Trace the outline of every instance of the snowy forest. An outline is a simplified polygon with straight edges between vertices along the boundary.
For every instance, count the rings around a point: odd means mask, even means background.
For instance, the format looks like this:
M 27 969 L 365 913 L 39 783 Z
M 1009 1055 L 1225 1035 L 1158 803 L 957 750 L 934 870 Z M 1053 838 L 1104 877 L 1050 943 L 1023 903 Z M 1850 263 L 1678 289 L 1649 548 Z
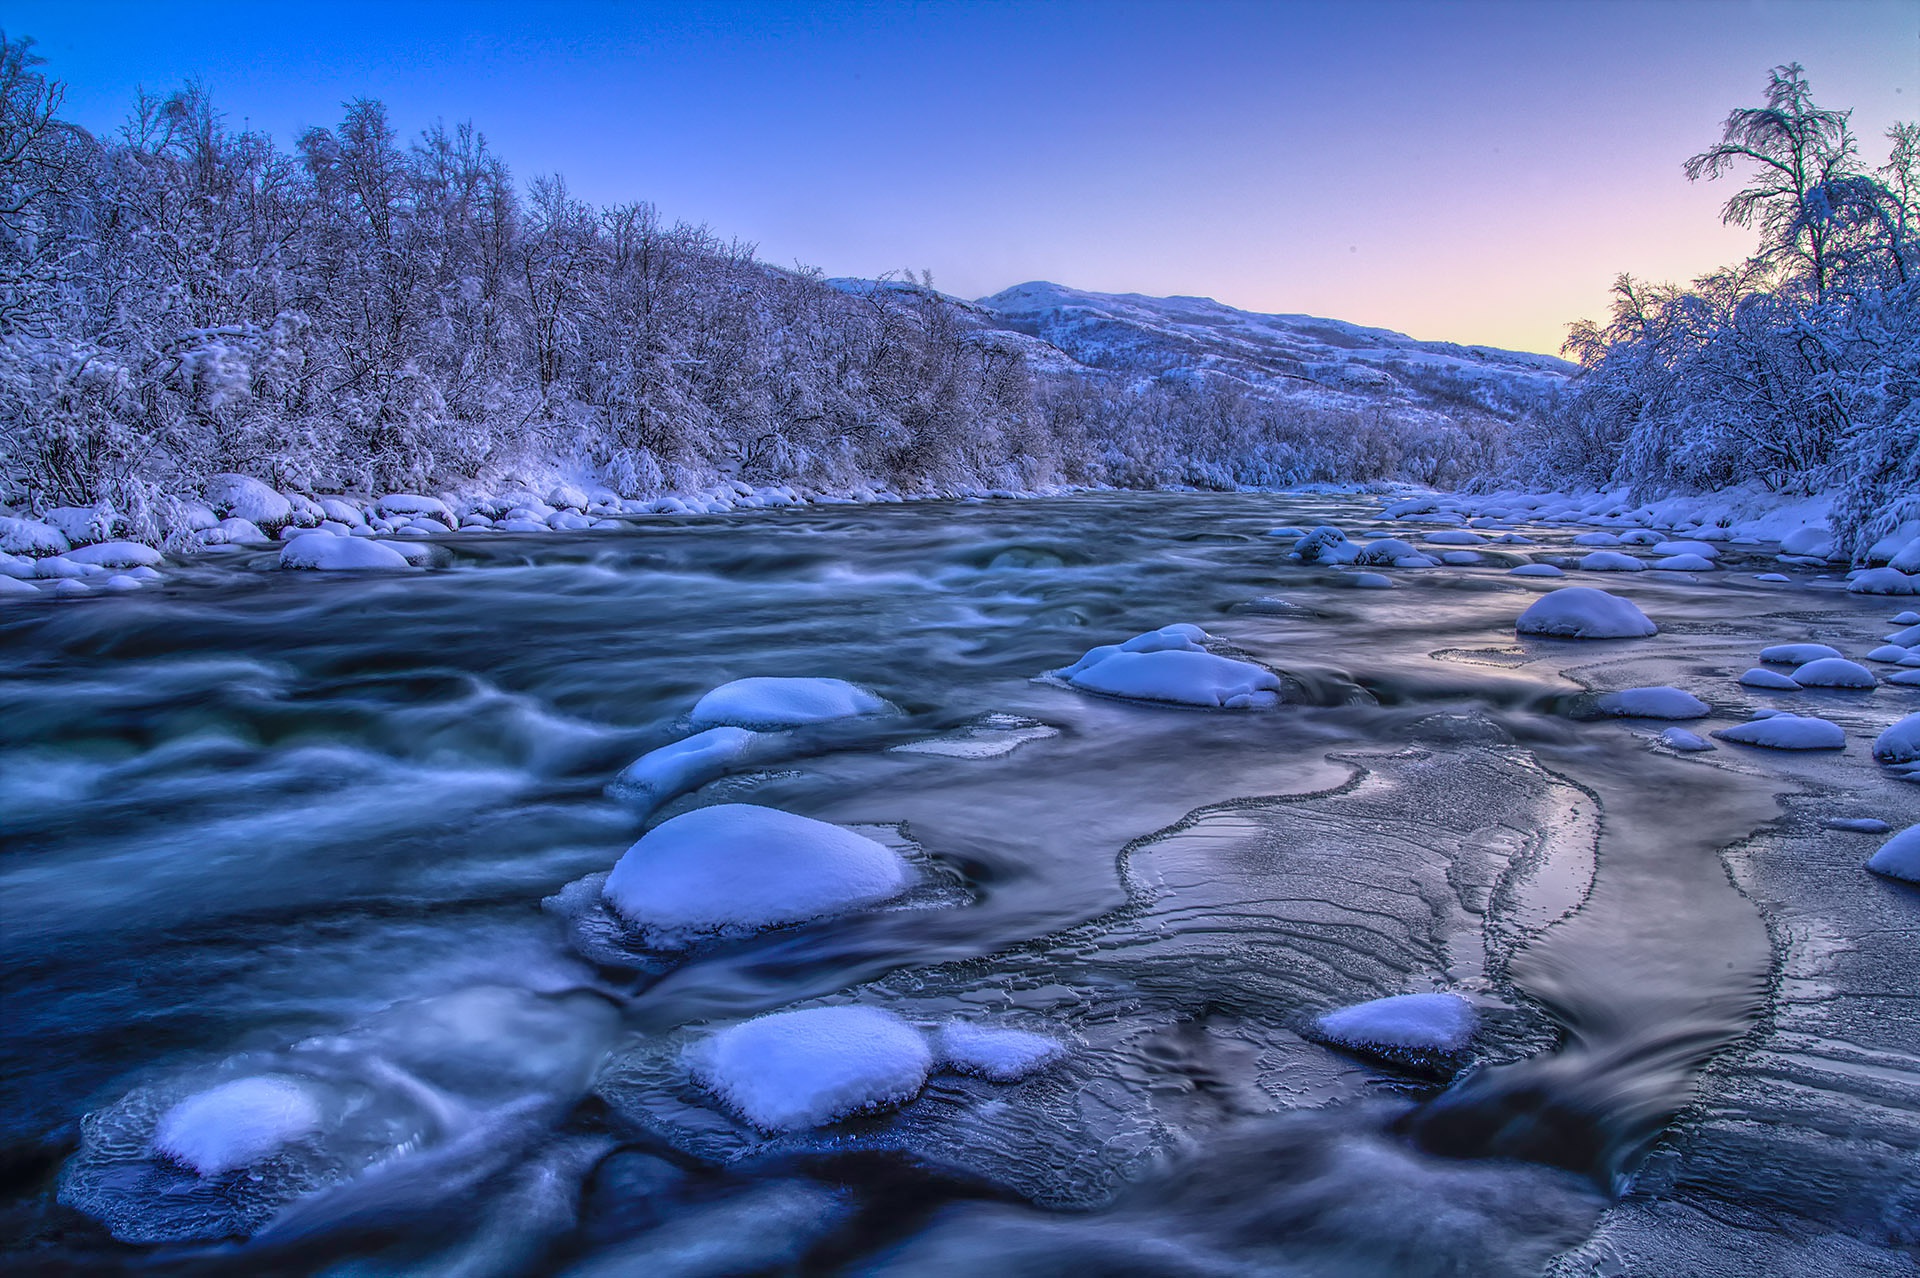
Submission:
M 1761 233 L 1757 256 L 1681 289 L 1621 278 L 1611 321 L 1573 327 L 1576 376 L 1491 383 L 1411 370 L 1419 401 L 1307 392 L 1214 373 L 1101 368 L 1074 361 L 933 288 L 930 276 L 851 283 L 763 263 L 751 247 L 636 203 L 593 208 L 552 175 L 521 182 L 472 125 L 434 126 L 404 141 L 378 101 L 350 102 L 338 126 L 308 130 L 289 153 L 264 134 L 232 129 L 203 85 L 138 98 L 118 134 L 100 138 L 61 119 L 62 90 L 27 40 L 0 38 L 0 501 L 26 513 L 63 505 L 106 508 L 131 536 L 164 535 L 173 499 L 228 471 L 307 493 L 466 490 L 556 473 L 588 476 L 629 500 L 728 481 L 838 492 L 880 485 L 904 494 L 1077 485 L 1214 487 L 1392 480 L 1459 488 L 1481 480 L 1677 491 L 1756 480 L 1783 491 L 1846 490 L 1836 518 L 1859 543 L 1920 512 L 1920 338 L 1913 225 L 1920 127 L 1899 126 L 1886 164 L 1869 168 L 1842 112 L 1816 108 L 1800 67 L 1775 70 L 1764 107 L 1734 112 L 1721 142 L 1687 163 L 1687 177 L 1745 179 L 1726 216 Z

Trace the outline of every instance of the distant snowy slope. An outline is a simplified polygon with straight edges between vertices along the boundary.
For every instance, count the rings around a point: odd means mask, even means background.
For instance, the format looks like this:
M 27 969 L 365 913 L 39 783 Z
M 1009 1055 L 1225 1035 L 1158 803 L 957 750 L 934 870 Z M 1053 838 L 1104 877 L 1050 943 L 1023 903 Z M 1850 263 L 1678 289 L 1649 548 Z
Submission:
M 1206 298 L 1100 294 L 1034 281 L 982 299 L 977 304 L 995 327 L 1039 338 L 1081 366 L 1142 376 L 1228 379 L 1268 394 L 1401 401 L 1432 407 L 1436 401 L 1466 401 L 1496 412 L 1510 411 L 1563 380 L 1575 366 L 1551 356 L 1419 340 L 1392 331 L 1302 315 L 1270 315 L 1244 312 Z

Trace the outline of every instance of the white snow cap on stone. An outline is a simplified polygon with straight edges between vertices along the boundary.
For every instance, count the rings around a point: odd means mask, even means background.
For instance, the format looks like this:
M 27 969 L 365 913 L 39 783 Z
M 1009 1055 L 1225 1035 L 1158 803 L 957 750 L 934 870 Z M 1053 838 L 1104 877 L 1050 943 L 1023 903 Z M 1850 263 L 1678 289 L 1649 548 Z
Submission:
M 623 770 L 608 789 L 617 797 L 651 808 L 679 794 L 696 788 L 722 775 L 742 757 L 760 734 L 735 726 L 719 726 L 649 752 Z
M 294 538 L 283 545 L 279 557 L 280 567 L 288 569 L 335 571 L 405 570 L 411 567 L 407 557 L 390 545 L 364 538 L 315 532 Z
M 58 529 L 42 521 L 0 515 L 0 550 L 11 554 L 36 556 L 65 553 L 70 547 L 69 539 Z
M 151 567 L 164 563 L 164 556 L 154 548 L 137 542 L 113 541 L 83 546 L 68 552 L 65 557 L 76 562 L 111 568 Z
M 1801 686 L 1786 674 L 1760 667 L 1756 667 L 1748 670 L 1739 677 L 1738 682 L 1745 686 L 1774 690 L 1788 691 L 1799 690 Z
M 1477 1024 L 1477 1013 L 1465 999 L 1451 993 L 1418 993 L 1381 998 L 1329 1012 L 1317 1019 L 1319 1033 L 1334 1043 L 1360 1050 L 1392 1050 L 1422 1052 L 1457 1052 L 1468 1046 Z
M 1563 570 L 1556 566 L 1544 563 L 1528 563 L 1509 569 L 1509 575 L 1524 577 L 1561 577 L 1565 575 Z
M 1795 669 L 1792 675 L 1794 682 L 1802 687 L 1847 688 L 1872 688 L 1876 686 L 1875 676 L 1863 666 L 1840 657 L 1823 657 L 1808 662 Z
M 241 474 L 221 474 L 209 479 L 203 494 L 216 513 L 229 518 L 240 519 L 262 526 L 284 524 L 293 517 L 293 506 L 287 498 L 259 480 Z
M 1298 541 L 1289 555 L 1305 562 L 1344 563 L 1351 562 L 1358 557 L 1359 551 L 1339 528 L 1331 526 L 1318 526 Z
M 764 1132 L 783 1132 L 814 1127 L 858 1113 L 905 1103 L 918 1094 L 933 1066 L 933 1055 L 923 1035 L 898 1017 L 877 1009 L 849 1005 L 775 1013 L 725 1028 L 688 1048 L 686 1059 L 696 1077 L 734 1111 Z
M 1206 633 L 1195 625 L 1178 624 L 1147 632 L 1120 644 L 1097 646 L 1059 674 L 1075 687 L 1123 698 L 1225 708 L 1262 708 L 1277 705 L 1283 687 L 1278 677 L 1261 666 L 1208 653 L 1200 644 Z
M 1920 825 L 1913 825 L 1893 836 L 1867 861 L 1866 867 L 1877 874 L 1920 884 Z
M 1873 756 L 1882 763 L 1896 764 L 1920 760 L 1920 712 L 1906 716 L 1882 732 L 1874 743 Z
M 1907 596 L 1920 594 L 1920 576 L 1911 575 L 1890 566 L 1865 570 L 1854 575 L 1847 588 L 1851 593 L 1887 596 Z
M 1067 1049 L 1057 1040 L 1044 1035 L 1016 1029 L 986 1026 L 971 1021 L 951 1020 L 942 1025 L 937 1038 L 939 1059 L 949 1068 L 1000 1082 L 1012 1082 L 1034 1073 L 1062 1057 Z
M 1692 572 L 1717 570 L 1718 565 L 1705 557 L 1692 554 L 1681 554 L 1655 560 L 1649 567 L 1658 570 Z
M 277 1076 L 253 1076 L 227 1082 L 187 1097 L 160 1116 L 153 1139 L 156 1151 L 206 1177 L 256 1164 L 283 1147 L 318 1131 L 323 1121 L 320 1107 L 311 1091 L 291 1079 Z
M 1713 736 L 1736 743 L 1781 750 L 1812 750 L 1843 749 L 1845 745 L 1844 731 L 1838 726 L 1827 720 L 1782 712 L 1714 732 Z
M 1515 624 L 1519 634 L 1578 639 L 1608 639 L 1646 637 L 1657 633 L 1657 626 L 1632 602 L 1592 587 L 1573 586 L 1557 589 L 1539 598 L 1522 613 Z
M 1662 686 L 1634 688 L 1605 694 L 1599 698 L 1599 707 L 1606 713 L 1618 716 L 1674 720 L 1705 717 L 1712 712 L 1709 705 L 1691 694 L 1677 688 Z
M 728 682 L 703 695 L 690 716 L 693 726 L 729 725 L 752 728 L 789 727 L 894 711 L 894 706 L 857 685 L 833 677 L 749 677 Z
M 1644 570 L 1646 566 L 1640 559 L 1615 551 L 1603 551 L 1594 552 L 1582 557 L 1577 564 L 1579 568 L 1586 571 L 1612 571 L 1635 572 Z
M 1671 749 L 1682 752 L 1700 752 L 1713 750 L 1717 748 L 1693 732 L 1677 727 L 1670 727 L 1661 731 L 1660 740 Z
M 912 872 L 893 850 L 852 830 L 780 810 L 749 804 L 723 804 L 683 813 L 651 830 L 625 852 L 605 882 L 603 894 L 618 914 L 642 930 L 649 945 L 664 949 L 681 948 L 703 933 L 735 934 L 825 916 L 889 900 L 911 886 Z

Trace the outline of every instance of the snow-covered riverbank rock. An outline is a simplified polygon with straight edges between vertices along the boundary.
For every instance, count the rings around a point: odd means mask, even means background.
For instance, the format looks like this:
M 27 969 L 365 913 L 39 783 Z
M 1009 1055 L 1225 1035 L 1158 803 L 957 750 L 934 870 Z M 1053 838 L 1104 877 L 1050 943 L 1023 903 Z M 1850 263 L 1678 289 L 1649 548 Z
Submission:
M 1473 1006 L 1464 999 L 1451 993 L 1416 993 L 1381 998 L 1329 1012 L 1319 1017 L 1314 1025 L 1318 1034 L 1329 1043 L 1387 1059 L 1416 1065 L 1461 1052 L 1470 1044 L 1478 1019 Z
M 15 555 L 38 556 L 61 554 L 70 549 L 71 543 L 64 533 L 50 524 L 37 520 L 0 516 L 0 551 Z
M 695 1076 L 735 1112 L 761 1130 L 774 1133 L 804 1129 L 913 1100 L 924 1085 L 933 1065 L 933 1056 L 923 1034 L 896 1016 L 878 1009 L 838 1005 L 770 1014 L 723 1029 L 688 1048 L 686 1059 Z
M 1873 749 L 1874 758 L 1882 763 L 1899 764 L 1920 760 L 1920 713 L 1908 715 L 1887 728 L 1876 739 Z
M 892 899 L 912 885 L 912 872 L 895 852 L 872 839 L 835 825 L 775 809 L 747 804 L 723 804 L 683 813 L 648 832 L 622 856 L 603 886 L 603 895 L 622 918 L 640 930 L 649 946 L 659 949 L 680 949 L 704 934 L 734 935 L 835 914 Z
M 1562 638 L 1595 640 L 1646 637 L 1657 633 L 1658 627 L 1632 602 L 1592 587 L 1573 586 L 1560 588 L 1542 596 L 1520 614 L 1515 627 L 1518 634 Z
M 1210 653 L 1199 642 L 1207 637 L 1201 628 L 1183 623 L 1144 633 L 1117 645 L 1105 645 L 1092 649 L 1058 675 L 1074 687 L 1121 698 L 1220 708 L 1265 708 L 1278 704 L 1283 687 L 1277 676 L 1260 666 Z
M 1887 841 L 1866 863 L 1866 868 L 1878 874 L 1914 883 L 1920 883 L 1920 824 L 1907 828 Z
M 1677 688 L 1662 686 L 1627 689 L 1602 695 L 1597 703 L 1603 712 L 1615 716 L 1675 720 L 1702 718 L 1712 713 L 1709 705 L 1691 694 Z
M 321 1108 L 310 1090 L 291 1079 L 275 1076 L 256 1076 L 237 1079 L 191 1095 L 164 1113 L 155 1128 L 154 1150 L 206 1178 L 257 1164 L 282 1148 L 319 1131 L 322 1123 Z
M 80 546 L 66 553 L 65 558 L 75 562 L 109 568 L 157 567 L 165 562 L 165 556 L 156 549 L 141 543 L 125 541 L 112 541 Z
M 230 474 L 215 475 L 204 487 L 204 497 L 216 514 L 226 518 L 243 520 L 263 528 L 277 528 L 293 519 L 294 509 L 289 499 L 260 481 L 244 475 Z
M 393 546 L 366 538 L 315 532 L 294 538 L 284 544 L 279 555 L 279 566 L 288 569 L 331 571 L 406 570 L 412 566 L 406 556 Z
M 896 706 L 854 684 L 838 678 L 761 676 L 738 679 L 712 689 L 699 700 L 689 718 L 694 727 L 727 725 L 762 729 L 791 727 L 862 716 L 894 713 Z
M 1887 596 L 1907 596 L 1920 594 L 1920 576 L 1913 576 L 1891 567 L 1864 570 L 1854 575 L 1847 588 L 1851 593 Z
M 976 1075 L 997 1082 L 1013 1082 L 1035 1073 L 1063 1056 L 1066 1048 L 1057 1040 L 1040 1034 L 1014 1029 L 985 1026 L 969 1021 L 953 1020 L 942 1025 L 937 1036 L 938 1056 L 942 1065 L 958 1072 Z
M 1509 575 L 1520 577 L 1547 578 L 1557 578 L 1565 576 L 1564 570 L 1552 564 L 1540 563 L 1530 563 L 1517 566 L 1509 570 Z
M 1743 724 L 1716 731 L 1712 735 L 1721 739 L 1742 744 L 1780 750 L 1818 750 L 1841 749 L 1845 748 L 1845 735 L 1840 727 L 1827 720 L 1784 713 L 1778 713 Z

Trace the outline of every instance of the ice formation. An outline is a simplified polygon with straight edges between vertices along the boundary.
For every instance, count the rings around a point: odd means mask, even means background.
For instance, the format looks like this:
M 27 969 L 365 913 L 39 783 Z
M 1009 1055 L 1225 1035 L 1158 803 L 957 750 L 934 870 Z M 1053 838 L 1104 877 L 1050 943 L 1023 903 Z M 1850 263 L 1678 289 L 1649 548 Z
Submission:
M 1657 633 L 1657 626 L 1633 603 L 1596 588 L 1576 586 L 1557 589 L 1537 599 L 1517 618 L 1516 629 L 1519 634 L 1578 639 L 1607 639 L 1645 637 Z
M 687 1061 L 696 1077 L 734 1111 L 765 1132 L 807 1129 L 862 1112 L 905 1103 L 918 1094 L 933 1066 L 933 1057 L 923 1034 L 897 1017 L 882 1010 L 853 1006 L 833 1006 L 770 1014 L 723 1029 L 687 1049 Z
M 892 712 L 896 707 L 860 687 L 842 679 L 822 677 L 749 677 L 732 681 L 711 690 L 700 699 L 692 712 L 691 723 L 697 727 L 729 725 L 751 728 L 782 728 Z

